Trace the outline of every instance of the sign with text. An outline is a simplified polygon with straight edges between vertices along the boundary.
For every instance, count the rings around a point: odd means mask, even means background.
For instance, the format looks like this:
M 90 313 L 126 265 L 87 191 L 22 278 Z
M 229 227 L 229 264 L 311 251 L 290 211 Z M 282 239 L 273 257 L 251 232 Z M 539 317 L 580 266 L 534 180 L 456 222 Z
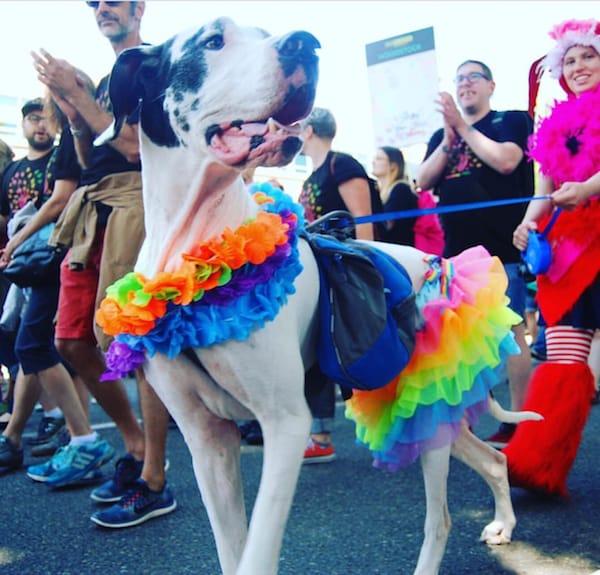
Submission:
M 387 145 L 401 147 L 427 142 L 434 131 L 442 125 L 440 114 L 436 111 L 434 103 L 438 96 L 438 78 L 433 27 L 419 30 L 366 45 L 366 53 L 376 147 Z

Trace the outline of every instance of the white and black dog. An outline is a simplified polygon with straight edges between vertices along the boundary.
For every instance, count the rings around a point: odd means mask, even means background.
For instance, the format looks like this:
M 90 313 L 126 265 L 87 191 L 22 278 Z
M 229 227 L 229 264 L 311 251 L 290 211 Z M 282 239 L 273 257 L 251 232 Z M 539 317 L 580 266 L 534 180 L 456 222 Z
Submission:
M 135 269 L 149 278 L 162 271 L 173 271 L 195 242 L 220 236 L 225 228 L 235 229 L 256 215 L 258 207 L 242 183 L 240 171 L 246 167 L 287 165 L 302 146 L 297 122 L 310 113 L 316 90 L 319 41 L 307 32 L 299 31 L 275 38 L 258 29 L 238 27 L 225 17 L 197 29 L 183 32 L 159 47 L 138 47 L 122 53 L 112 73 L 111 92 L 116 127 L 139 108 L 146 238 Z M 193 350 L 194 359 L 183 353 L 171 359 L 159 352 L 143 363 L 146 376 L 178 424 L 192 454 L 194 470 L 215 538 L 222 572 L 226 575 L 276 575 L 283 535 L 309 435 L 311 416 L 304 397 L 304 372 L 315 360 L 315 320 L 320 280 L 314 258 L 307 244 L 300 240 L 299 247 L 303 270 L 294 283 L 295 292 L 277 315 L 243 341 L 231 341 Z M 474 438 L 465 425 L 451 452 L 481 474 L 493 490 L 496 517 L 482 532 L 481 539 L 492 544 L 508 543 L 516 523 L 511 504 L 504 456 Z M 431 450 L 422 456 L 427 498 L 425 537 L 415 572 L 421 575 L 437 574 L 451 526 L 446 501 L 446 483 L 450 452 L 449 448 Z M 264 459 L 260 486 L 248 527 L 240 472 L 240 435 L 234 419 L 258 419 L 264 434 Z M 407 269 L 417 292 L 426 270 L 422 252 L 399 246 L 385 246 Z

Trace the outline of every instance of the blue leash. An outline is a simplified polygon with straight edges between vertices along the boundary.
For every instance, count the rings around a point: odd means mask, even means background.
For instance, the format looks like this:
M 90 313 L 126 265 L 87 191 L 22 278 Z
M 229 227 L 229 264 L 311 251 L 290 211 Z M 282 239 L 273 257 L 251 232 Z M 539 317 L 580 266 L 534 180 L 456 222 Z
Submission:
M 512 198 L 471 203 L 467 204 L 459 204 L 443 206 L 432 208 L 415 209 L 385 213 L 380 213 L 367 216 L 358 217 L 354 219 L 356 225 L 367 223 L 401 219 L 413 218 L 431 214 L 439 214 L 472 210 L 511 204 L 526 203 L 536 200 L 551 200 L 551 195 L 520 198 Z

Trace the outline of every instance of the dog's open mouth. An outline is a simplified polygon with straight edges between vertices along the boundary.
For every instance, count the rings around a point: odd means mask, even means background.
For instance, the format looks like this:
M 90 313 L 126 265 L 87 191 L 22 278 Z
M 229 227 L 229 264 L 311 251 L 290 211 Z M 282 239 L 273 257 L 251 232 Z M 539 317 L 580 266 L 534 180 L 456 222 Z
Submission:
M 310 112 L 314 98 L 314 84 L 307 83 L 293 91 L 284 106 L 267 119 L 256 121 L 237 120 L 210 126 L 205 135 L 207 143 L 217 158 L 227 165 L 238 166 L 250 164 L 268 166 L 279 166 L 290 162 L 302 145 L 300 137 L 301 128 L 298 121 Z
M 237 120 L 223 124 L 211 126 L 206 133 L 206 141 L 217 158 L 225 164 L 235 166 L 259 159 L 261 165 L 270 166 L 280 165 L 289 161 L 298 151 L 301 145 L 300 134 L 301 129 L 298 123 L 288 126 L 281 124 L 272 117 L 265 121 L 249 122 Z

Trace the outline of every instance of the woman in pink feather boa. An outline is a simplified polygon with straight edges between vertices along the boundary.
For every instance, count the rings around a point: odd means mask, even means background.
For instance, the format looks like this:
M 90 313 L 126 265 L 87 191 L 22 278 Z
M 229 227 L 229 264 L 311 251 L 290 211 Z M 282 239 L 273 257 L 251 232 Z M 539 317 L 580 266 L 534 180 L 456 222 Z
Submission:
M 549 116 L 540 121 L 530 142 L 530 157 L 539 164 L 540 176 L 537 195 L 551 196 L 551 202 L 531 202 L 523 220 L 514 233 L 514 246 L 525 251 L 531 231 L 544 230 L 554 210 L 562 210 L 548 234 L 552 250 L 552 262 L 547 272 L 537 276 L 539 306 L 546 323 L 547 361 L 536 369 L 531 379 L 524 409 L 541 412 L 545 421 L 522 423 L 504 451 L 508 459 L 511 484 L 551 494 L 566 495 L 566 479 L 575 458 L 595 390 L 594 379 L 587 362 L 594 333 L 600 326 L 600 25 L 597 20 L 570 20 L 554 27 L 550 34 L 556 43 L 541 63 L 541 67 L 559 81 L 569 95 L 565 101 L 555 103 Z
M 594 393 L 594 378 L 587 364 L 594 332 L 600 328 L 600 106 L 600 23 L 596 20 L 570 20 L 554 27 L 550 33 L 556 44 L 541 62 L 540 67 L 558 80 L 569 95 L 565 101 L 555 103 L 549 116 L 539 122 L 530 142 L 529 156 L 539 164 L 540 176 L 537 195 L 552 197 L 550 202 L 531 202 L 521 223 L 514 232 L 514 245 L 525 251 L 531 232 L 544 230 L 553 212 L 560 209 L 560 213 L 547 236 L 552 248 L 552 261 L 547 272 L 537 276 L 539 307 L 548 325 L 546 332 L 547 360 L 536 369 L 529 384 L 527 399 L 523 408 L 541 413 L 545 417 L 543 422 L 526 422 L 519 425 L 513 438 L 505 448 L 512 485 L 555 495 L 567 495 L 566 479 L 575 459 Z

